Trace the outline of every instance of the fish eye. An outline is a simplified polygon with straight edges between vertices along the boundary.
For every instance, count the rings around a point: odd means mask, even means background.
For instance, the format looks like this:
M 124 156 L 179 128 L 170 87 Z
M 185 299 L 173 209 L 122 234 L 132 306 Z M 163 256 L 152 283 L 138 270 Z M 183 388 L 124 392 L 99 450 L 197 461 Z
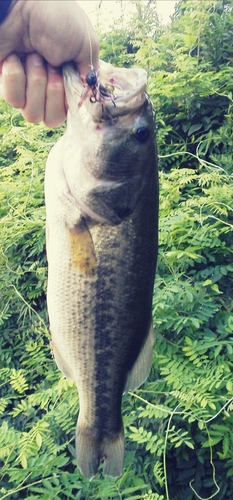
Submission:
M 136 140 L 141 143 L 142 143 L 146 142 L 149 137 L 150 133 L 148 129 L 149 128 L 144 127 L 140 127 L 136 130 L 135 134 Z
M 91 71 L 92 72 L 89 72 L 86 76 L 85 80 L 88 86 L 93 87 L 95 84 L 96 86 L 97 80 L 97 76 L 95 72 Z

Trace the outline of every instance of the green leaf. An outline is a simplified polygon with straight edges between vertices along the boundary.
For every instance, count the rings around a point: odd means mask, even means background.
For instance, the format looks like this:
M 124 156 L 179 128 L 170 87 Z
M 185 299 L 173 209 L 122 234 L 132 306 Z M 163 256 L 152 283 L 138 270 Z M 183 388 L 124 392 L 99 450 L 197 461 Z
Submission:
M 232 380 L 228 380 L 226 384 L 226 388 L 228 392 L 232 393 L 233 391 L 233 382 Z
M 20 457 L 20 461 L 23 468 L 23 469 L 27 469 L 27 458 L 25 454 L 22 454 Z
M 40 449 L 42 444 L 42 437 L 40 433 L 37 433 L 36 436 L 36 442 L 38 446 L 38 449 Z
M 200 123 L 198 124 L 194 124 L 189 128 L 188 132 L 188 136 L 192 135 L 195 132 L 201 129 L 202 128 L 202 124 Z
M 233 348 L 231 344 L 227 343 L 226 348 L 227 346 L 227 351 L 229 355 L 232 355 L 233 351 Z

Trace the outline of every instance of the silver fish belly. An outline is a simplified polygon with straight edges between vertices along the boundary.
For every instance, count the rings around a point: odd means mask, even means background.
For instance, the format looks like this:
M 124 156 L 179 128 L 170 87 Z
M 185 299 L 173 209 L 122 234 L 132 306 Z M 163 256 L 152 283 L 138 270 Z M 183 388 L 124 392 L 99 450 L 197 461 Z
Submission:
M 46 165 L 45 189 L 47 225 L 48 290 L 47 297 L 53 353 L 57 364 L 64 375 L 75 381 L 78 389 L 80 408 L 76 432 L 76 448 L 77 464 L 82 474 L 88 478 L 95 476 L 102 460 L 104 474 L 115 477 L 122 473 L 124 452 L 124 436 L 121 413 L 122 392 L 134 390 L 146 380 L 150 371 L 154 336 L 151 321 L 151 307 L 157 255 L 158 209 L 158 191 L 157 158 L 154 136 L 154 112 L 146 92 L 146 72 L 138 69 L 119 69 L 101 62 L 99 81 L 110 82 L 115 89 L 114 97 L 103 102 L 91 102 L 88 98 L 79 106 L 83 88 L 80 79 L 70 64 L 64 67 L 64 79 L 69 109 L 66 132 L 51 151 Z

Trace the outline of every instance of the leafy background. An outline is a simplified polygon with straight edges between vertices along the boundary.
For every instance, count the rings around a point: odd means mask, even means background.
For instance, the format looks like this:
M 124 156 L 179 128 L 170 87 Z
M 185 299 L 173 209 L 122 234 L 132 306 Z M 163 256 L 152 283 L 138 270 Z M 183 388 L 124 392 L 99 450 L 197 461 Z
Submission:
M 159 25 L 155 3 L 150 1 L 136 2 L 136 14 L 130 19 L 126 30 L 121 30 L 121 22 L 113 23 L 111 32 L 100 34 L 101 58 L 120 66 L 140 65 L 149 71 L 148 90 L 156 109 L 160 176 L 160 245 L 158 269 L 153 302 L 153 316 L 156 338 L 152 371 L 148 381 L 139 391 L 124 396 L 122 409 L 126 434 L 125 468 L 122 477 L 114 479 L 98 476 L 90 482 L 84 479 L 75 466 L 74 433 L 78 410 L 77 388 L 57 370 L 50 351 L 46 299 L 45 214 L 43 188 L 44 168 L 48 152 L 62 132 L 46 129 L 42 124 L 30 125 L 4 103 L 0 102 L 1 166 L 0 210 L 1 214 L 0 273 L 1 302 L 0 307 L 0 498 L 19 499 L 65 500 L 72 499 L 186 500 L 205 499 L 227 500 L 233 498 L 233 382 L 232 377 L 233 355 L 233 316 L 232 312 L 233 268 L 233 214 L 232 201 L 233 161 L 232 104 L 233 58 L 233 5 L 231 0 L 180 0 L 170 26 Z

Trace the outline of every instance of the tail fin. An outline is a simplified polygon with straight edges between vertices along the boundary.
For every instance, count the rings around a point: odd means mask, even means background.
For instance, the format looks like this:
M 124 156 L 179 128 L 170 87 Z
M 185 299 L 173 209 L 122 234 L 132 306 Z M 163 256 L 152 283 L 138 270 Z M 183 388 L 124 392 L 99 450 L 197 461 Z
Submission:
M 102 445 L 102 456 L 104 459 L 103 473 L 108 476 L 117 477 L 122 474 L 124 457 L 124 440 L 123 429 L 117 436 L 112 439 L 108 438 L 104 438 Z
M 117 477 L 122 474 L 124 455 L 124 441 L 123 430 L 112 438 L 104 436 L 102 439 L 97 437 L 96 430 L 89 428 L 84 428 L 77 425 L 76 434 L 76 455 L 77 465 L 81 472 L 86 478 L 91 479 L 97 474 L 99 465 L 102 460 L 104 460 L 103 473 L 108 476 Z

